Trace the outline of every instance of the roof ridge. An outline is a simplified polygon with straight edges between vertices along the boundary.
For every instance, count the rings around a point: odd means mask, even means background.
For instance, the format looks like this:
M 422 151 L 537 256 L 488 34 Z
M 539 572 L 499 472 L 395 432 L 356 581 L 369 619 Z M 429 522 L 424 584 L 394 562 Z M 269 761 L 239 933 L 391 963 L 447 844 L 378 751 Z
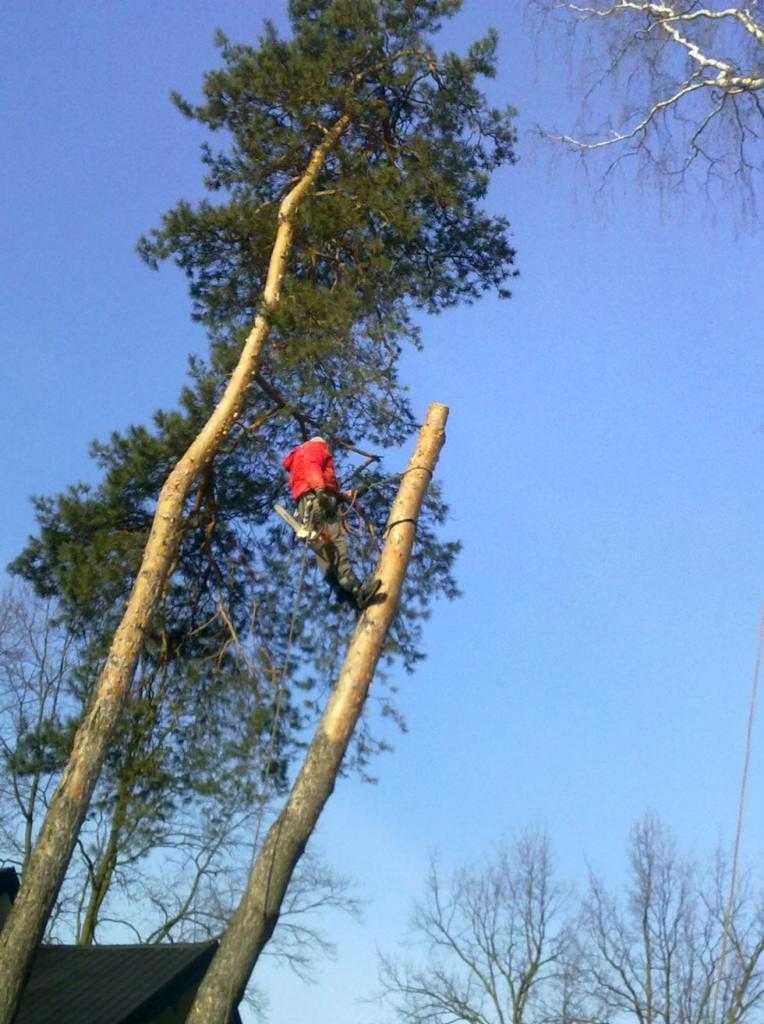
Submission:
M 80 950 L 84 952 L 96 950 L 114 950 L 139 949 L 143 950 L 150 949 L 172 949 L 176 950 L 185 949 L 203 949 L 216 945 L 220 942 L 217 937 L 200 942 L 175 942 L 153 943 L 94 943 L 87 945 L 75 943 L 41 943 L 38 948 L 45 949 L 70 950 Z

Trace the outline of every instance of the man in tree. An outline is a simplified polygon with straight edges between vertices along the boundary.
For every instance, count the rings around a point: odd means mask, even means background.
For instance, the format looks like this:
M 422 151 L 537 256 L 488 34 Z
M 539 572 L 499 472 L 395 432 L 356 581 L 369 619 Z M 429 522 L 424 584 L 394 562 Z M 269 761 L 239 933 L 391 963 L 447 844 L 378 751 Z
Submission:
M 278 734 L 290 723 L 281 708 L 281 673 L 268 678 L 268 666 L 286 663 L 290 636 L 262 611 L 263 592 L 283 607 L 285 595 L 272 579 L 282 569 L 278 534 L 256 520 L 270 515 L 271 493 L 255 490 L 252 480 L 273 480 L 273 441 L 286 417 L 308 412 L 313 422 L 338 424 L 350 436 L 397 447 L 416 426 L 397 373 L 404 346 L 419 345 L 418 311 L 436 313 L 495 289 L 505 297 L 514 259 L 507 220 L 483 209 L 492 172 L 514 161 L 514 112 L 489 105 L 479 80 L 494 77 L 497 37 L 492 31 L 461 54 L 435 51 L 430 38 L 461 6 L 453 0 L 289 0 L 289 36 L 268 23 L 256 45 L 236 45 L 219 35 L 223 64 L 205 76 L 201 105 L 175 97 L 183 114 L 224 135 L 221 150 L 204 145 L 205 184 L 217 198 L 178 203 L 139 244 L 150 265 L 172 258 L 189 277 L 195 314 L 211 334 L 210 365 L 192 365 L 194 387 L 184 390 L 182 409 L 156 419 L 154 431 L 138 428 L 99 455 L 106 478 L 93 494 L 77 488 L 39 506 L 48 522 L 19 563 L 47 596 L 61 596 L 100 649 L 87 678 L 84 708 L 58 788 L 49 804 L 17 899 L 0 935 L 0 1023 L 11 1024 L 27 966 L 46 924 L 138 673 L 147 665 L 161 677 L 169 663 L 178 686 L 188 681 L 186 641 L 192 644 L 200 678 L 218 663 L 208 646 L 231 658 L 232 685 L 242 676 L 232 659 L 247 641 L 258 652 L 266 641 L 281 647 L 284 658 L 264 658 L 263 686 L 277 694 Z M 419 638 L 422 614 L 416 604 L 409 613 L 393 599 L 376 608 L 373 617 L 397 632 L 388 649 L 405 656 Z M 295 664 L 295 673 L 326 673 L 335 646 L 312 647 L 304 618 L 294 616 L 308 664 Z M 427 590 L 447 577 L 456 546 L 440 544 L 440 575 L 420 556 L 417 569 Z M 269 903 L 257 952 L 248 958 L 242 984 L 278 918 L 280 898 Z M 398 516 L 419 518 L 424 496 L 403 489 Z M 335 735 L 353 716 L 333 717 L 321 745 L 343 755 Z M 242 550 L 256 551 L 267 571 L 255 577 Z M 328 612 L 312 618 L 316 636 L 329 637 Z M 426 437 L 440 438 L 446 415 L 442 408 Z M 53 525 L 63 508 L 72 517 L 70 533 Z M 389 554 L 400 582 L 403 565 L 395 544 Z M 171 701 L 166 702 L 170 735 L 177 736 Z M 266 379 L 286 398 L 276 405 Z M 247 511 L 242 522 L 233 491 Z M 360 631 L 376 643 L 378 630 Z M 378 651 L 363 662 L 374 668 Z M 405 527 L 393 517 L 396 535 Z
M 361 612 L 379 593 L 380 579 L 371 578 L 360 584 L 350 563 L 345 529 L 339 513 L 340 501 L 352 501 L 352 493 L 340 491 L 330 447 L 322 437 L 315 436 L 291 451 L 281 463 L 289 476 L 289 488 L 297 506 L 298 520 L 320 539 L 328 565 L 326 576 L 333 589 L 344 597 L 350 596 Z

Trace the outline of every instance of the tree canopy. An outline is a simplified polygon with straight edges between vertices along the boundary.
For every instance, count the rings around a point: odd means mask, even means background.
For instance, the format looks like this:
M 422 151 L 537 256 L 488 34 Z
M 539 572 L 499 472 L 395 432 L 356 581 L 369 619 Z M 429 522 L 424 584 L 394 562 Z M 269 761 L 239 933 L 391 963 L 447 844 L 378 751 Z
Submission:
M 153 266 L 172 258 L 188 276 L 193 312 L 210 334 L 210 356 L 194 359 L 177 408 L 156 413 L 151 425 L 136 425 L 92 446 L 102 481 L 35 501 L 38 531 L 10 568 L 55 603 L 82 656 L 72 684 L 79 709 L 85 709 L 138 568 L 162 483 L 214 408 L 261 302 L 279 202 L 328 128 L 344 112 L 353 116 L 340 144 L 326 159 L 312 195 L 300 212 L 281 305 L 271 316 L 270 343 L 243 410 L 217 456 L 184 502 L 182 543 L 148 629 L 127 715 L 109 755 L 92 813 L 109 812 L 136 855 L 158 845 L 185 806 L 212 798 L 229 814 L 284 788 L 291 761 L 337 668 L 338 638 L 351 621 L 346 607 L 327 603 L 323 585 L 310 570 L 301 581 L 299 552 L 270 512 L 284 485 L 280 457 L 316 429 L 347 445 L 337 448 L 342 476 L 350 483 L 353 452 L 396 448 L 416 426 L 397 364 L 404 345 L 421 343 L 417 311 L 434 313 L 494 288 L 502 294 L 515 270 L 507 220 L 483 209 L 491 172 L 514 159 L 513 111 L 491 108 L 478 86 L 495 69 L 496 37 L 492 32 L 461 55 L 436 52 L 431 36 L 461 5 L 453 0 L 413 3 L 396 0 L 290 2 L 291 37 L 283 39 L 269 23 L 257 45 L 238 45 L 219 35 L 221 66 L 205 75 L 201 104 L 174 97 L 181 112 L 208 127 L 221 146 L 202 146 L 208 198 L 195 206 L 181 201 L 139 244 L 139 253 Z M 411 669 L 422 656 L 421 625 L 435 596 L 457 594 L 452 565 L 459 545 L 438 537 L 447 510 L 436 488 L 430 492 L 419 523 L 417 550 L 385 654 L 387 666 Z M 397 480 L 377 458 L 363 470 L 366 492 L 356 548 L 371 562 Z M 385 740 L 367 727 L 357 736 L 354 763 L 363 769 Z M 55 746 L 61 766 L 60 735 L 72 736 L 71 721 L 46 721 L 46 757 Z M 392 701 L 379 690 L 381 712 L 400 718 Z

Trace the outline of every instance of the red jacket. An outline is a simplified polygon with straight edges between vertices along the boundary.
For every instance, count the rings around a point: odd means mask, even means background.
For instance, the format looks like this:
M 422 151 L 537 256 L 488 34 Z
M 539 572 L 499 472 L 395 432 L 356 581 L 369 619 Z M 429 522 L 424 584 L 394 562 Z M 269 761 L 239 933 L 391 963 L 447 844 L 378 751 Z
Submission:
M 298 501 L 301 496 L 312 490 L 340 491 L 330 450 L 325 441 L 314 439 L 306 442 L 291 451 L 283 460 L 282 465 L 289 475 L 289 486 L 294 500 Z

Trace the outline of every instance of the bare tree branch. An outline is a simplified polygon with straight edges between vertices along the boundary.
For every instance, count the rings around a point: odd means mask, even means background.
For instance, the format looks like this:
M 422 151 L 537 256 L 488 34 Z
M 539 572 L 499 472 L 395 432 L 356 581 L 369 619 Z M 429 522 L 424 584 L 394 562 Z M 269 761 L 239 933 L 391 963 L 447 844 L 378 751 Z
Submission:
M 580 934 L 585 947 L 585 985 L 595 998 L 603 1017 L 635 1021 L 641 1024 L 701 1024 L 718 1021 L 724 1024 L 745 1024 L 762 999 L 764 982 L 760 965 L 764 940 L 761 909 L 746 886 L 733 911 L 734 955 L 720 976 L 720 950 L 723 931 L 727 868 L 720 858 L 709 882 L 702 881 L 695 866 L 677 855 L 667 828 L 649 816 L 633 828 L 630 851 L 631 868 L 629 890 L 619 899 L 609 893 L 599 879 L 592 876 L 580 923 Z
M 583 156 L 613 150 L 639 158 L 638 174 L 650 173 L 656 182 L 673 188 L 690 180 L 697 164 L 700 175 L 691 179 L 705 187 L 726 182 L 736 183 L 747 206 L 753 205 L 764 165 L 764 104 L 764 24 L 756 15 L 757 4 L 738 4 L 721 8 L 680 0 L 619 0 L 608 2 L 573 3 L 566 0 L 528 0 L 530 9 L 544 15 L 543 24 L 563 29 L 567 63 L 582 70 L 588 85 L 582 89 L 584 108 L 579 131 L 542 130 L 542 135 Z M 603 179 L 614 169 L 617 159 L 604 167 Z
M 543 835 L 528 834 L 510 847 L 500 849 L 490 863 L 482 869 L 461 869 L 446 883 L 433 861 L 426 883 L 425 898 L 415 909 L 412 928 L 413 938 L 424 943 L 425 953 L 423 964 L 380 958 L 381 994 L 403 1024 L 532 1024 L 550 1020 L 561 1021 L 561 1006 L 583 1018 L 583 1001 L 571 999 L 570 981 L 575 974 L 576 943 L 565 919 L 570 892 L 554 880 L 549 843 Z

